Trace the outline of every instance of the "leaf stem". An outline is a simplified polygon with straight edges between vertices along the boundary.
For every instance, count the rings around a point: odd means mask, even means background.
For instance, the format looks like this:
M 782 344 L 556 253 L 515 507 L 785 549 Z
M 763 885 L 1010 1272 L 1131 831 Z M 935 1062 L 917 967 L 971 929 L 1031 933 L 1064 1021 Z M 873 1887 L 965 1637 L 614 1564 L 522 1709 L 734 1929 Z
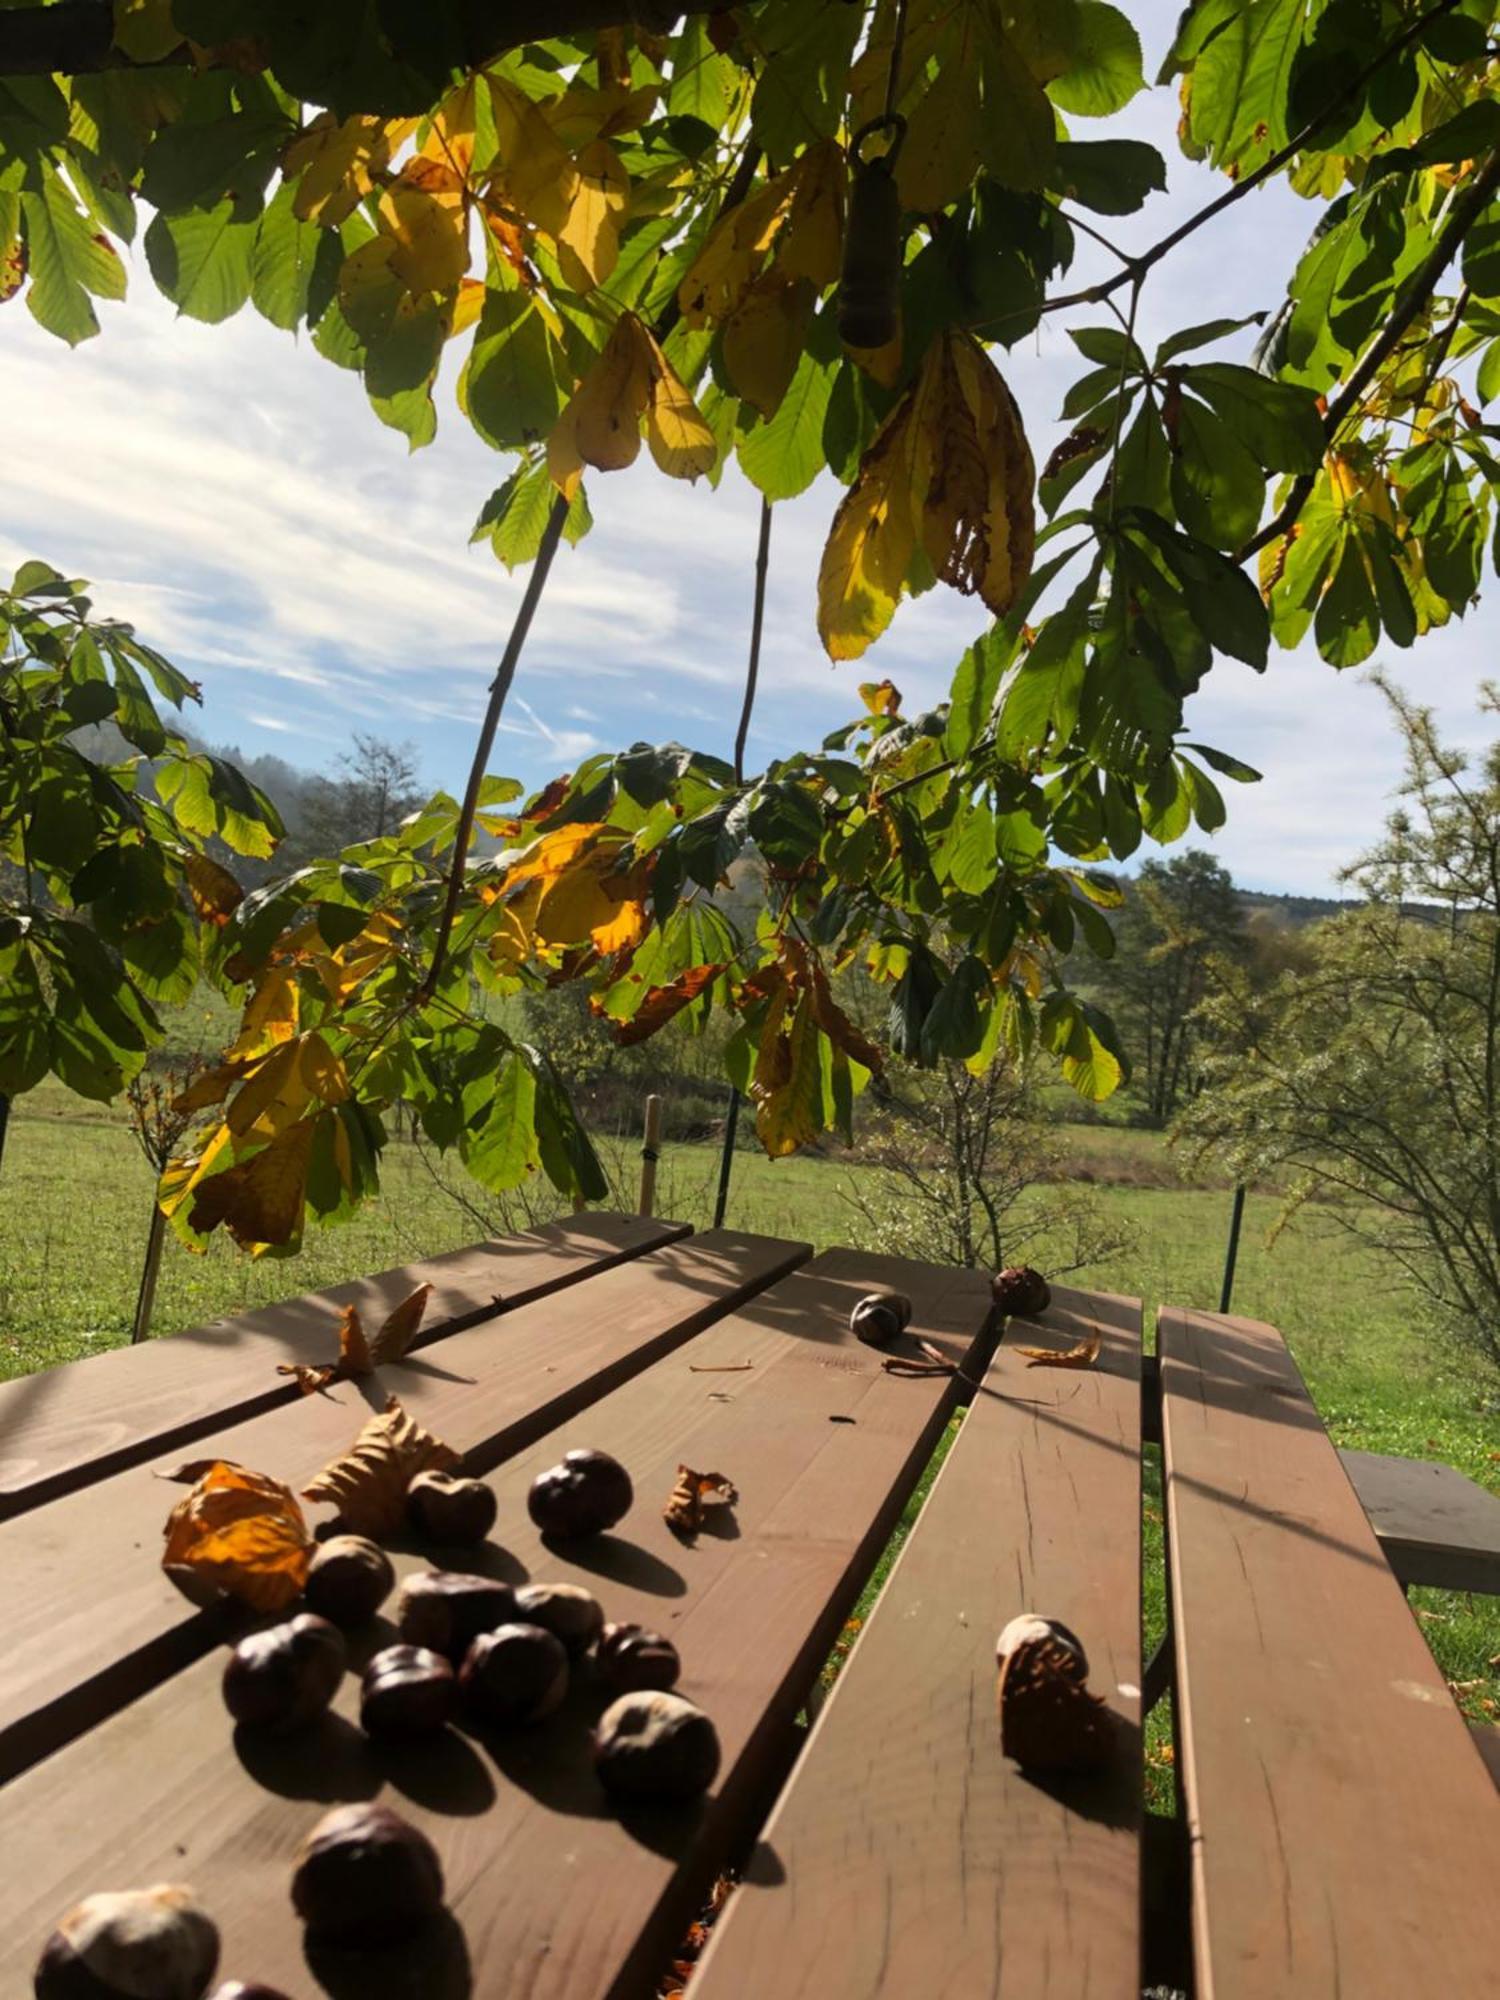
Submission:
M 762 497 L 758 546 L 756 559 L 752 622 L 745 691 L 734 748 L 734 774 L 736 786 L 744 783 L 744 756 L 757 687 L 767 578 L 772 510 L 772 502 Z

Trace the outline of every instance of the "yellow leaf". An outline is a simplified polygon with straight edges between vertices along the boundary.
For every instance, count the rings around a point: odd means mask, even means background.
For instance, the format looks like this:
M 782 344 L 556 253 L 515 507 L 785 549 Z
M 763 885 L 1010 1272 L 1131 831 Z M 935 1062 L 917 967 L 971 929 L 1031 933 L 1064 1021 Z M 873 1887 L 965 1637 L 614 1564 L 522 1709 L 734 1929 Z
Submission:
M 600 138 L 586 147 L 577 159 L 577 186 L 565 226 L 557 241 L 562 270 L 575 289 L 582 291 L 606 282 L 619 260 L 619 231 L 629 208 L 630 180 L 612 145 Z
M 400 920 L 389 912 L 377 911 L 363 930 L 319 964 L 318 969 L 333 998 L 342 1001 L 361 983 L 397 955 L 405 935 Z
M 233 1135 L 227 1122 L 220 1125 L 206 1145 L 194 1156 L 170 1159 L 158 1183 L 158 1206 L 169 1219 L 175 1219 L 188 1195 L 222 1163 L 227 1166 L 232 1155 Z
M 282 1610 L 303 1592 L 314 1548 L 300 1505 L 291 1490 L 274 1480 L 229 1461 L 215 1461 L 199 1476 L 190 1493 L 170 1511 L 162 1568 L 196 1589 L 228 1592 L 261 1613 Z
M 652 114 L 661 91 L 657 85 L 648 85 L 635 90 L 623 79 L 598 89 L 575 81 L 560 97 L 549 100 L 542 108 L 547 122 L 564 147 L 580 147 L 597 138 L 614 136 L 638 128 Z
M 861 699 L 869 711 L 875 715 L 895 715 L 899 713 L 902 696 L 890 679 L 886 678 L 879 682 L 861 683 L 857 690 Z
M 461 281 L 452 311 L 448 337 L 452 338 L 468 330 L 477 323 L 484 304 L 487 288 L 482 281 L 466 277 Z
M 304 1497 L 336 1506 L 347 1530 L 379 1539 L 398 1530 L 404 1521 L 407 1489 L 418 1473 L 428 1470 L 451 1470 L 460 1463 L 460 1455 L 409 1417 L 396 1397 L 389 1398 L 384 1413 L 366 1423 L 347 1452 L 327 1466 L 303 1491 Z
M 651 396 L 650 355 L 642 337 L 644 332 L 634 314 L 622 313 L 603 350 L 564 409 L 548 441 L 548 467 L 553 482 L 570 501 L 576 493 L 585 463 L 601 470 L 621 469 L 633 463 L 640 449 L 640 422 Z
M 290 969 L 280 964 L 268 967 L 246 1006 L 239 1035 L 226 1053 L 230 1060 L 239 1060 L 264 1054 L 277 1045 L 290 1039 L 297 1031 L 300 1002 L 299 991 Z
M 555 135 L 541 109 L 516 86 L 502 79 L 487 75 L 497 139 L 496 181 L 514 206 L 540 228 L 557 239 L 565 230 L 575 195 L 578 176 L 573 161 Z
M 339 226 L 374 188 L 377 177 L 388 168 L 393 149 L 415 127 L 415 119 L 386 120 L 363 114 L 340 121 L 326 110 L 313 119 L 282 156 L 285 179 L 298 183 L 292 206 L 298 217 L 327 228 Z
M 1062 1350 L 1047 1349 L 1030 1346 L 1018 1346 L 1009 1350 L 1026 1358 L 1030 1367 L 1046 1366 L 1073 1369 L 1090 1369 L 1096 1364 L 1101 1347 L 1101 1334 L 1095 1333 Z
M 309 1162 L 317 1119 L 305 1118 L 281 1132 L 270 1144 L 247 1160 L 198 1181 L 188 1226 L 197 1234 L 208 1235 L 222 1222 L 241 1247 L 253 1250 L 290 1245 L 300 1236 Z
M 461 181 L 472 170 L 476 119 L 476 79 L 471 75 L 444 99 L 432 116 L 427 134 L 420 150 L 421 157 L 446 164 Z
M 434 195 L 399 182 L 382 193 L 378 212 L 380 229 L 395 244 L 389 256 L 389 266 L 410 294 L 453 291 L 468 269 L 469 255 L 462 216 Z
M 1034 548 L 1034 466 L 1018 411 L 999 373 L 970 334 L 954 330 L 939 336 L 929 348 L 920 373 L 879 429 L 834 520 L 819 573 L 819 631 L 832 659 L 856 658 L 889 625 L 919 542 L 935 574 L 966 594 L 977 593 L 997 616 L 1007 612 L 1029 574 Z
M 819 292 L 837 280 L 841 268 L 848 172 L 844 150 L 832 139 L 818 142 L 799 157 L 793 168 L 795 192 L 777 244 L 776 267 L 786 278 L 806 278 Z
M 310 1093 L 301 1075 L 302 1046 L 299 1040 L 292 1040 L 275 1049 L 238 1091 L 227 1112 L 227 1125 L 237 1139 L 270 1140 L 295 1121 L 305 1110 Z
M 779 262 L 752 284 L 723 328 L 723 363 L 736 392 L 768 419 L 780 405 L 800 362 L 815 296 L 814 286 L 806 279 L 784 277 Z
M 727 213 L 715 224 L 678 288 L 678 300 L 686 325 L 696 329 L 729 316 L 752 280 L 796 192 L 795 169 L 787 169 L 773 177 L 758 193 Z
M 652 335 L 646 334 L 654 361 L 651 398 L 646 417 L 646 434 L 649 449 L 658 468 L 668 476 L 692 480 L 711 471 L 718 460 L 718 445 L 712 430 Z
M 784 1073 L 775 1082 L 759 1087 L 753 1079 L 750 1094 L 756 1105 L 756 1130 L 767 1153 L 774 1157 L 786 1157 L 816 1137 L 822 1124 L 822 1069 L 811 995 L 804 992 L 798 1001 L 779 1067 Z
M 184 867 L 190 898 L 200 919 L 217 927 L 223 926 L 243 899 L 244 891 L 230 871 L 206 856 L 194 853 L 188 855 Z
M 895 168 L 903 208 L 923 215 L 941 210 L 967 190 L 983 152 L 983 115 L 978 64 L 971 58 L 944 61 L 911 112 L 906 135 Z
M 855 364 L 884 387 L 894 387 L 899 378 L 903 353 L 903 335 L 899 322 L 895 337 L 879 348 L 858 347 L 845 344 L 845 351 Z

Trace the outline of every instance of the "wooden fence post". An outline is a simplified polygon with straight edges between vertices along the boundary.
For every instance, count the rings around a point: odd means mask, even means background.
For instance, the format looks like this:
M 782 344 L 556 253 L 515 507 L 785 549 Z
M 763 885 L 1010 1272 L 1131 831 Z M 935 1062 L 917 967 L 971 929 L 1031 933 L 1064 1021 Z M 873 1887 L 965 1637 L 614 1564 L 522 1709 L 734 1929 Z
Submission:
M 645 1108 L 639 1212 L 643 1217 L 651 1217 L 654 1211 L 661 1119 L 661 1098 L 652 1093 L 646 1098 Z

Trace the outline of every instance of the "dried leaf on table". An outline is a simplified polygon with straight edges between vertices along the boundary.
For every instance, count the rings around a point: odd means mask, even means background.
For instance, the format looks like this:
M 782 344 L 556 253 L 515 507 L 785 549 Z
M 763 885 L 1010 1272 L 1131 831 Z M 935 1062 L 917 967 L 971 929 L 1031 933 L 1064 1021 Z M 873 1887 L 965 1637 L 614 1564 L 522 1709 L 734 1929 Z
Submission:
M 431 1283 L 422 1284 L 392 1310 L 375 1335 L 367 1338 L 357 1306 L 351 1303 L 343 1309 L 338 1326 L 338 1361 L 319 1367 L 296 1364 L 279 1364 L 276 1373 L 295 1377 L 304 1394 L 319 1392 L 336 1380 L 364 1378 L 372 1374 L 377 1367 L 402 1360 L 418 1330 L 432 1290 Z
M 1020 1345 L 1011 1351 L 1027 1358 L 1030 1367 L 1045 1366 L 1075 1369 L 1090 1369 L 1096 1364 L 1101 1348 L 1101 1336 L 1096 1333 L 1061 1351 Z
M 335 1365 L 316 1367 L 300 1364 L 279 1364 L 276 1373 L 296 1378 L 299 1387 L 304 1395 L 319 1393 L 341 1378 L 341 1370 Z
M 355 1377 L 364 1376 L 372 1372 L 374 1363 L 363 1331 L 361 1318 L 357 1306 L 351 1303 L 343 1309 L 338 1330 L 339 1352 L 338 1368 L 343 1375 Z
M 392 1311 L 368 1345 L 370 1360 L 376 1367 L 400 1360 L 404 1356 L 419 1328 L 433 1287 L 429 1282 L 418 1287 Z
M 281 1610 L 299 1596 L 306 1582 L 313 1546 L 300 1505 L 291 1490 L 277 1481 L 229 1461 L 208 1461 L 176 1469 L 171 1479 L 198 1473 L 191 1492 L 173 1508 L 166 1525 L 163 1568 L 195 1595 L 205 1590 L 222 1590 L 263 1613 Z
M 685 1465 L 679 1465 L 678 1476 L 664 1512 L 664 1519 L 676 1533 L 695 1535 L 702 1527 L 705 1507 L 734 1504 L 738 1497 L 734 1484 L 723 1475 L 715 1472 L 701 1473 Z
M 378 1540 L 396 1531 L 404 1520 L 407 1488 L 418 1473 L 430 1470 L 452 1470 L 461 1463 L 461 1455 L 413 1420 L 394 1396 L 388 1400 L 384 1413 L 367 1421 L 347 1452 L 329 1463 L 303 1491 L 305 1498 L 335 1505 L 348 1531 Z

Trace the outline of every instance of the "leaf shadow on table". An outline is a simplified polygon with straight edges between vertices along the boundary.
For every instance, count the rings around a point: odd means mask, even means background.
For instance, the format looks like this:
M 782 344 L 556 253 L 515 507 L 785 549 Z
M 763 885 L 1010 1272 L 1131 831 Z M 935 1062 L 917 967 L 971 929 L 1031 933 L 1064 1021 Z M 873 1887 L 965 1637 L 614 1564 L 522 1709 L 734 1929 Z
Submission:
M 681 1597 L 688 1591 L 687 1581 L 679 1571 L 641 1545 L 610 1534 L 580 1540 L 556 1541 L 543 1536 L 543 1545 L 562 1562 L 624 1586 L 662 1597 Z
M 333 2000 L 467 2000 L 473 1991 L 473 1974 L 465 1933 L 451 1912 L 444 1910 L 401 1942 L 363 1949 L 322 1944 L 309 1937 L 305 1944 L 306 1963 L 319 1989 Z

